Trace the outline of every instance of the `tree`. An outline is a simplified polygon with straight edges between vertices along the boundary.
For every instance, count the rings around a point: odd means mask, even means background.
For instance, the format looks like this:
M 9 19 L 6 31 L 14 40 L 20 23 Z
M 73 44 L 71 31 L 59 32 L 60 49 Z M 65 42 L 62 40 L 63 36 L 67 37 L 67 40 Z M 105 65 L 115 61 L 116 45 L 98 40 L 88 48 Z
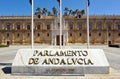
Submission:
M 84 10 L 78 11 L 80 10 L 76 10 L 76 18 L 81 18 L 85 13 L 85 11 Z
M 67 12 L 64 12 L 64 16 L 68 16 Z
M 69 15 L 72 15 L 73 11 L 71 8 L 69 11 Z
M 75 10 L 76 14 L 80 11 L 78 9 Z
M 39 7 L 35 10 L 38 12 L 41 12 L 42 9 Z
M 35 15 L 39 18 L 41 18 L 42 14 L 41 9 L 39 6 L 36 10 Z
M 84 15 L 85 14 L 85 10 L 81 10 L 81 14 Z
M 74 11 L 72 11 L 72 15 L 75 16 L 76 14 L 76 12 Z
M 48 16 L 52 16 L 53 15 L 49 10 L 48 12 Z
M 47 9 L 45 8 L 43 8 L 42 13 L 44 15 L 46 15 L 47 11 Z
M 64 14 L 68 15 L 69 9 L 68 7 L 65 7 L 64 11 L 66 12 Z
M 53 7 L 52 9 L 54 16 L 57 16 L 58 11 L 57 11 L 56 7 Z

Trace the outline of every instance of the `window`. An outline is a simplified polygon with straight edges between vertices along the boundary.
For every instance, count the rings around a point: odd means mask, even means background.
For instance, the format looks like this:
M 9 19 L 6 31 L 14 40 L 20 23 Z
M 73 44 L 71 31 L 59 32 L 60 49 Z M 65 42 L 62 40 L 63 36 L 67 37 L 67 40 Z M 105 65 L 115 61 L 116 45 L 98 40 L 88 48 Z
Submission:
M 18 33 L 17 36 L 18 37 L 21 35 Z
M 120 30 L 120 23 L 118 26 L 118 30 Z
M 101 36 L 101 33 L 99 33 L 99 36 Z
M 79 35 L 82 36 L 81 32 Z
M 37 29 L 40 29 L 40 25 L 37 25 Z
M 73 30 L 71 29 L 73 29 L 73 25 L 71 25 L 73 24 L 69 25 L 69 29 Z
M 38 33 L 38 38 L 40 35 L 40 33 Z
M 120 33 L 117 35 L 120 36 Z
M 30 34 L 30 33 L 28 33 L 27 35 L 29 38 Z
M 78 25 L 78 29 L 81 30 L 82 29 L 82 25 Z
M 7 37 L 9 37 L 9 33 L 7 33 Z
M 91 33 L 89 33 L 89 36 L 91 36 Z
M 47 33 L 48 38 L 49 37 L 49 33 Z
M 108 27 L 108 30 L 111 30 L 111 25 L 109 23 Z
M 72 36 L 72 33 L 70 33 L 70 36 Z
M 47 30 L 50 30 L 50 25 L 47 25 Z
M 7 25 L 7 30 L 10 30 L 10 25 Z
M 58 28 L 60 28 L 60 23 L 58 23 Z
M 90 31 L 92 28 L 91 24 L 89 27 Z
M 30 25 L 27 25 L 27 30 L 30 30 Z
M 102 25 L 100 24 L 98 24 L 98 29 L 101 30 L 102 29 Z
M 17 30 L 20 30 L 20 25 L 17 25 Z
M 111 33 L 109 33 L 108 35 L 110 38 L 111 34 Z

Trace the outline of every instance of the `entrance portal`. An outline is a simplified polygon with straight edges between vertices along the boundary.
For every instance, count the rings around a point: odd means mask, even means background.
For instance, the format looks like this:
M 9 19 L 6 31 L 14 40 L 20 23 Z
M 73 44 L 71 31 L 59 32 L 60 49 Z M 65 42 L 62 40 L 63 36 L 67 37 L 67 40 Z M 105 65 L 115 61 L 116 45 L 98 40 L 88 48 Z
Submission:
M 60 35 L 56 35 L 56 45 L 60 45 L 60 39 Z M 61 42 L 62 44 L 61 45 L 63 45 L 63 34 L 61 37 Z

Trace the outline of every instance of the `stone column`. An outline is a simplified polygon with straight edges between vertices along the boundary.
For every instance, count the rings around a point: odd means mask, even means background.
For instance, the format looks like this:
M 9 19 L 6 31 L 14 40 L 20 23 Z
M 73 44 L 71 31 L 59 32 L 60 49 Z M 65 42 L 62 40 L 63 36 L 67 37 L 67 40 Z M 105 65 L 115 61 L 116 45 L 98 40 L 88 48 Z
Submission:
M 63 38 L 64 44 L 63 44 L 65 47 L 66 43 L 66 36 L 67 35 L 63 34 Z
M 53 45 L 53 39 L 54 41 L 53 36 L 53 21 L 51 24 L 51 36 L 52 34 L 51 41 L 51 45 Z
M 25 27 L 25 23 L 23 21 L 23 25 L 22 30 L 26 30 Z
M 53 33 L 51 31 L 51 45 L 53 45 Z
M 2 35 L 2 44 L 5 44 L 5 37 L 3 36 L 5 36 L 3 32 Z
M 56 46 L 56 34 L 55 37 L 55 41 L 54 45 Z
M 14 43 L 15 37 L 14 39 L 15 35 L 13 31 L 12 36 L 12 44 L 14 44 Z
M 67 36 L 66 34 L 67 39 L 66 40 L 66 45 L 68 42 L 68 30 L 67 32 Z
M 25 38 L 23 37 L 25 37 L 23 32 L 22 34 L 22 43 L 25 44 Z
M 12 30 L 16 30 L 15 25 L 15 23 L 13 23 Z
M 2 30 L 5 30 L 5 24 L 3 22 L 2 26 Z
M 117 26 L 115 25 L 115 21 L 113 20 L 112 24 L 114 28 L 114 30 L 117 30 Z

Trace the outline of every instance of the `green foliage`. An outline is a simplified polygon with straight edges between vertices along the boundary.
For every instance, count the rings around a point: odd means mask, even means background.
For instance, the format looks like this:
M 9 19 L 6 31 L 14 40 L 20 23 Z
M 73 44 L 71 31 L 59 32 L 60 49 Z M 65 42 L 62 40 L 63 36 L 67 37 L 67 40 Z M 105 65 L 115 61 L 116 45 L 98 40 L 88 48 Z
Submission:
M 7 45 L 0 45 L 0 48 L 7 47 L 9 46 Z
M 44 16 L 57 16 L 59 14 L 57 8 L 54 6 L 52 9 L 52 11 L 48 11 L 48 9 L 46 8 L 42 8 L 38 7 L 36 10 L 35 15 L 37 15 L 37 13 L 38 13 Z M 81 10 L 77 9 L 73 10 L 68 8 L 69 7 L 65 7 L 64 11 L 63 16 L 78 16 L 78 14 L 82 16 L 85 14 L 85 10 Z

